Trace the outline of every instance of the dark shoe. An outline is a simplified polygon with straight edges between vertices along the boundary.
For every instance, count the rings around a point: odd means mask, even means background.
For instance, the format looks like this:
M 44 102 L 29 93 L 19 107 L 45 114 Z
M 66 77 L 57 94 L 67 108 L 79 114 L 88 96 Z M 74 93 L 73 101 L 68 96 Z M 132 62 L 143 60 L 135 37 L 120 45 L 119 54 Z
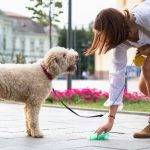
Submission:
M 138 132 L 134 133 L 133 137 L 136 138 L 150 138 L 150 124 L 148 125 L 142 130 Z

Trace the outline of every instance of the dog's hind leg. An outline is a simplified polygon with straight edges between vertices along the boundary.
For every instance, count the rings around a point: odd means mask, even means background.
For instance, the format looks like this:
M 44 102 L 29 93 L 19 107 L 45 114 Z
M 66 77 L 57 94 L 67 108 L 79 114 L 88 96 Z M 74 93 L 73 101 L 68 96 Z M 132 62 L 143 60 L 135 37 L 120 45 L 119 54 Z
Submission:
M 42 104 L 35 104 L 35 103 L 33 104 L 31 100 L 30 103 L 26 103 L 26 107 L 27 121 L 27 132 L 28 132 L 30 136 L 37 138 L 42 138 L 43 136 L 44 135 L 40 132 L 39 125 L 39 113 L 41 105 Z

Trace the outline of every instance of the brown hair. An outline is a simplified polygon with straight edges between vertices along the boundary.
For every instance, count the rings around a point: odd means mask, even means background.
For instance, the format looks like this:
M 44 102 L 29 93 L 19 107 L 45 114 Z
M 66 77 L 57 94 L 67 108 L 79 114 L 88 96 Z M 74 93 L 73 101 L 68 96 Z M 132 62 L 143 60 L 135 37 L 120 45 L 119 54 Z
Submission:
M 94 38 L 91 47 L 84 52 L 85 55 L 91 55 L 95 53 L 98 49 L 98 54 L 104 54 L 109 50 L 116 47 L 118 45 L 126 40 L 128 40 L 127 39 L 129 32 L 128 22 L 130 18 L 130 15 L 128 10 L 124 10 L 124 13 L 121 12 L 113 8 L 109 8 L 101 11 L 97 16 L 95 20 L 93 30 L 94 34 Z

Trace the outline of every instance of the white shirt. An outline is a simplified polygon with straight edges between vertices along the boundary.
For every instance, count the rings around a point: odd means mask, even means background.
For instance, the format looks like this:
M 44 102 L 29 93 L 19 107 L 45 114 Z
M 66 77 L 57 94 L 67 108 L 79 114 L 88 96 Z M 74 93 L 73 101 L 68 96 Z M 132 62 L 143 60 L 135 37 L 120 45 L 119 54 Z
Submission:
M 104 105 L 106 106 L 117 105 L 122 105 L 123 93 L 124 92 L 125 76 L 127 60 L 127 50 L 128 50 L 130 46 L 123 43 L 115 47 L 117 48 L 113 50 L 112 67 L 110 67 L 109 74 L 110 84 L 109 97 L 107 101 L 106 101 Z M 135 15 L 137 24 L 143 27 L 148 31 L 150 31 L 150 0 L 146 0 L 133 8 L 132 13 Z M 137 47 L 139 47 L 146 44 L 150 44 L 150 37 L 146 35 L 143 31 L 139 29 L 139 39 L 137 43 L 131 42 L 131 44 Z

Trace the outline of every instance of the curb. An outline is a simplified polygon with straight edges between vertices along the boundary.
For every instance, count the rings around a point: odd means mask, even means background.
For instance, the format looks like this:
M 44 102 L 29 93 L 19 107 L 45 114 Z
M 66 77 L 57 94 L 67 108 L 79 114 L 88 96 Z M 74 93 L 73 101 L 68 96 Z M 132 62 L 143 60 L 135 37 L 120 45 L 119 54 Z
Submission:
M 125 114 L 138 115 L 145 116 L 149 116 L 150 114 L 150 112 L 142 112 L 128 111 L 119 111 L 116 113 Z M 77 107 L 71 107 L 71 109 L 84 111 L 88 111 L 103 112 L 108 112 L 108 110 L 104 109 L 98 109 L 100 110 L 96 109 L 85 108 Z M 47 107 L 57 108 L 63 109 L 66 107 L 54 105 L 45 104 L 42 106 Z
M 118 111 L 118 113 L 123 114 L 138 115 L 145 116 L 149 116 L 150 114 L 150 112 L 142 112 L 128 111 Z M 108 112 L 108 110 L 104 109 L 98 109 L 100 110 L 96 109 L 85 108 L 77 107 L 70 107 L 75 110 L 88 111 L 103 112 Z M 65 107 L 56 105 L 43 104 L 43 107 L 50 107 L 54 108 L 65 109 Z M 6 101 L 0 101 L 0 103 L 11 104 L 15 104 L 22 105 L 25 104 L 20 102 Z

